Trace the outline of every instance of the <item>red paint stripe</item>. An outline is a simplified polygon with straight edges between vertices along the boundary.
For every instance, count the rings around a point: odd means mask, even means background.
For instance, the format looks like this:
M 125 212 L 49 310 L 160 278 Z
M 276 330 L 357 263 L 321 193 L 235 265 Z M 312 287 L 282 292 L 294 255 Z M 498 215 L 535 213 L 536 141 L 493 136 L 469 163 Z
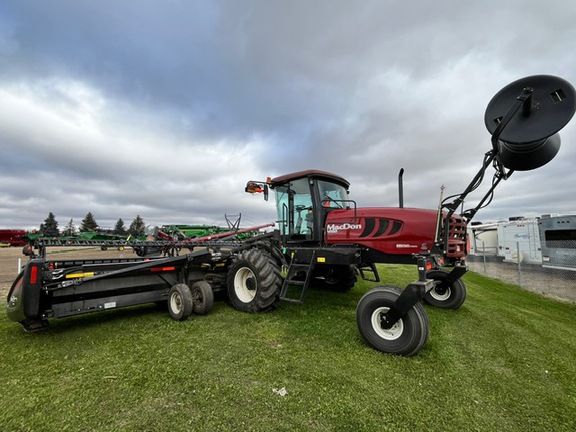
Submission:
M 159 272 L 170 271 L 174 271 L 176 268 L 173 266 L 169 267 L 153 268 L 149 270 L 152 272 Z

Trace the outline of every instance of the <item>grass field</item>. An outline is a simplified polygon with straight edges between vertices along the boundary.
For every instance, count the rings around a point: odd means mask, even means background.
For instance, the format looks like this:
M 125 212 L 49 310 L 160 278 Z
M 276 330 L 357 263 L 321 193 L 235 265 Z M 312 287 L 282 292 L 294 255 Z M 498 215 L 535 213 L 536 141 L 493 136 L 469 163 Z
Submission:
M 355 321 L 355 307 L 362 294 L 375 284 L 360 281 L 352 291 L 344 294 L 310 291 L 303 305 L 283 304 L 271 313 L 256 315 L 237 313 L 225 301 L 217 301 L 211 314 L 181 322 L 172 321 L 166 312 L 147 306 L 54 321 L 46 333 L 25 334 L 20 326 L 0 315 L 0 431 L 228 431 L 305 431 L 576 431 L 576 305 L 552 301 L 470 272 L 465 277 L 469 298 L 458 312 L 427 307 L 431 325 L 430 341 L 417 357 L 405 358 L 381 354 L 367 347 L 359 336 Z M 381 273 L 385 282 L 404 286 L 416 277 L 414 266 L 381 266 Z

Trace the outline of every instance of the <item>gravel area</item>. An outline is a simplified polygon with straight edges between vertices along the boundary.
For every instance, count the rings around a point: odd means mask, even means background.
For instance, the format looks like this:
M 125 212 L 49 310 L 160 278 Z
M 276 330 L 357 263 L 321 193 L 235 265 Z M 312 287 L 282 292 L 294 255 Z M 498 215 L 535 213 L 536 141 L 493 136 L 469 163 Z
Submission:
M 561 270 L 545 268 L 537 265 L 523 265 L 491 260 L 484 263 L 481 257 L 468 257 L 467 264 L 470 270 L 481 274 L 490 277 L 521 286 L 525 290 L 541 294 L 547 297 L 570 302 L 576 302 L 576 271 Z
M 15 279 L 18 273 L 19 259 L 22 266 L 29 261 L 29 257 L 22 255 L 22 247 L 0 247 L 0 296 L 5 299 L 9 291 L 11 285 Z M 80 259 L 103 258 L 114 258 L 131 257 L 135 256 L 134 252 L 130 249 L 120 251 L 113 249 L 103 251 L 96 247 L 83 247 L 73 248 L 55 247 L 53 248 L 48 248 L 47 258 L 64 259 Z

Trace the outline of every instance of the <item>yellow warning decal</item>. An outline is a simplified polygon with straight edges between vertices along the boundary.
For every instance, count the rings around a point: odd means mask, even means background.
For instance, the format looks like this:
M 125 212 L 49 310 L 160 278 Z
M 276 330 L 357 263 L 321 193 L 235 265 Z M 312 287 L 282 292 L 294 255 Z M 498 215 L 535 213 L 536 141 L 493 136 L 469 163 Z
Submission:
M 91 277 L 94 276 L 94 272 L 88 272 L 84 273 L 73 273 L 65 275 L 66 279 L 77 278 Z
M 326 262 L 326 258 L 324 257 L 317 257 L 317 262 L 321 263 L 325 263 Z

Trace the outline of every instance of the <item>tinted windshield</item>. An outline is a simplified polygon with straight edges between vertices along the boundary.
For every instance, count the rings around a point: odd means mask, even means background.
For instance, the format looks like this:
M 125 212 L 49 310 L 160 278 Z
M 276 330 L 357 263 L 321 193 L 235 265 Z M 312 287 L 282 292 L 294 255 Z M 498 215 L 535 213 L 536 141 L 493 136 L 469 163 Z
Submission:
M 347 207 L 348 195 L 346 188 L 338 184 L 321 180 L 319 180 L 318 184 L 320 195 L 321 200 L 324 207 L 336 208 L 343 208 Z

